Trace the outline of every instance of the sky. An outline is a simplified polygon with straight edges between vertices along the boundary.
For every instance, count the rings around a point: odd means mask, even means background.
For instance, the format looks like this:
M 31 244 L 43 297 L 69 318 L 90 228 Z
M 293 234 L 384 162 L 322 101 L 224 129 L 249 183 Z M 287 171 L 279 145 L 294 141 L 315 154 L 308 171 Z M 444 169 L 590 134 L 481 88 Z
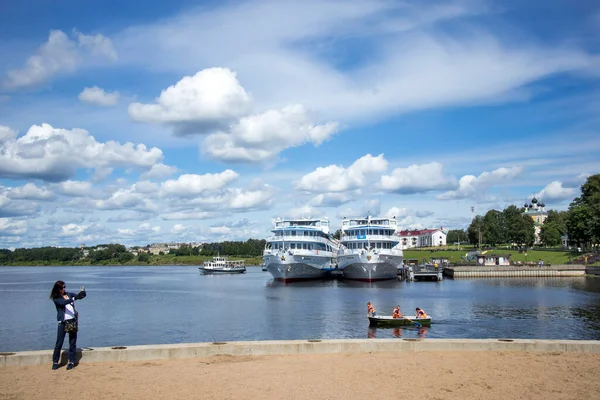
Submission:
M 600 4 L 596 0 L 458 1 L 327 0 L 147 1 L 106 0 L 101 2 L 25 0 L 0 2 L 0 248 L 93 245 L 118 242 L 130 246 L 161 242 L 208 242 L 269 237 L 274 218 L 329 217 L 332 231 L 340 227 L 343 217 L 384 216 L 398 218 L 401 229 L 433 228 L 458 229 L 467 228 L 474 214 L 526 203 L 535 195 L 549 209 L 566 210 L 588 175 L 600 173 Z

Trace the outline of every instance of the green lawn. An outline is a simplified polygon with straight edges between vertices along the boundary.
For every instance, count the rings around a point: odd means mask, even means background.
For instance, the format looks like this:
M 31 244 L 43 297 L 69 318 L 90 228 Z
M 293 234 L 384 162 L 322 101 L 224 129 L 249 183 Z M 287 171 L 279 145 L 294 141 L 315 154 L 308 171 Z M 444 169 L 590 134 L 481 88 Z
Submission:
M 516 262 L 520 261 L 524 263 L 527 262 L 536 262 L 541 259 L 547 264 L 566 264 L 573 259 L 569 252 L 536 250 L 530 250 L 525 254 L 513 249 L 499 249 L 486 252 L 486 254 L 492 254 L 501 255 L 511 254 L 510 259 Z M 460 263 L 464 261 L 460 258 L 469 252 L 474 250 L 468 249 L 458 251 L 452 250 L 443 250 L 421 249 L 423 250 L 410 249 L 404 250 L 404 259 L 418 259 L 421 263 L 425 258 L 428 262 L 433 258 L 447 258 L 452 263 Z

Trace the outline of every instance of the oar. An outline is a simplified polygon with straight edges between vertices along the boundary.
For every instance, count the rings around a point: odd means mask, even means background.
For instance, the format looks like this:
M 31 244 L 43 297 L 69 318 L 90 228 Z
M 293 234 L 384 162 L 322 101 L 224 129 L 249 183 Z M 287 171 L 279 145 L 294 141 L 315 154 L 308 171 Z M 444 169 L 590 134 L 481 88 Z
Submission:
M 413 323 L 418 327 L 421 328 L 422 326 L 421 324 L 408 318 L 404 316 L 401 317 Z

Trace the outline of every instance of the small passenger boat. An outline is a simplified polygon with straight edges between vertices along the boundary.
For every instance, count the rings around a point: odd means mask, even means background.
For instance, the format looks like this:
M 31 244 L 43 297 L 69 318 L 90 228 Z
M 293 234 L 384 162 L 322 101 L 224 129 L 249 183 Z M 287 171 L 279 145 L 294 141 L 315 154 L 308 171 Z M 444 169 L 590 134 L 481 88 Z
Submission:
M 230 260 L 226 257 L 213 257 L 212 261 L 207 261 L 198 269 L 204 274 L 228 274 L 245 273 L 247 268 L 244 266 L 245 260 Z
M 368 316 L 369 320 L 370 326 L 391 327 L 397 326 L 414 325 L 419 324 L 425 326 L 430 326 L 431 322 L 431 317 L 429 316 L 426 318 L 418 318 L 415 316 L 405 316 L 398 318 L 394 318 L 391 316 Z

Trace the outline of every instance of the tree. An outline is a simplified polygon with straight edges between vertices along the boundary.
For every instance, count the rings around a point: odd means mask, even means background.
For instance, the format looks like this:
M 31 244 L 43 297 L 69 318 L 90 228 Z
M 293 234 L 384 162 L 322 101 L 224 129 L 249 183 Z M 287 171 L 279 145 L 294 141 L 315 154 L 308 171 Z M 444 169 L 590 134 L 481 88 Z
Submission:
M 148 263 L 150 260 L 150 256 L 149 254 L 144 252 L 140 252 L 138 255 L 138 261 L 141 262 Z
M 449 230 L 447 236 L 447 240 L 446 240 L 448 244 L 461 243 L 466 243 L 468 239 L 467 237 L 467 233 L 463 230 Z
M 598 245 L 600 242 L 600 174 L 596 174 L 588 177 L 586 181 L 581 187 L 581 195 L 573 200 L 569 207 L 569 216 L 567 222 L 567 229 L 570 240 L 580 246 L 585 246 Z
M 540 234 L 540 239 L 543 244 L 547 246 L 555 246 L 560 245 L 561 241 L 561 235 L 556 225 L 552 223 L 549 224 L 545 222 L 541 229 Z
M 478 215 L 472 220 L 470 225 L 467 230 L 467 234 L 469 242 L 474 245 L 478 246 L 480 244 L 483 227 L 483 217 Z
M 506 208 L 502 211 L 504 223 L 506 231 L 506 235 L 505 240 L 509 243 L 519 243 L 520 237 L 519 231 L 523 214 L 523 210 L 513 205 L 511 205 Z M 534 233 L 535 236 L 535 230 Z
M 535 231 L 534 222 L 532 218 L 526 215 L 521 215 L 519 219 L 515 221 L 513 227 L 512 225 L 513 242 L 520 246 L 530 246 L 534 243 L 535 239 Z
M 484 242 L 492 246 L 505 242 L 506 240 L 504 217 L 503 213 L 496 210 L 489 210 L 486 214 L 483 219 L 483 238 Z
M 341 236 L 341 229 L 337 229 L 333 235 L 334 239 L 339 240 L 340 240 Z

